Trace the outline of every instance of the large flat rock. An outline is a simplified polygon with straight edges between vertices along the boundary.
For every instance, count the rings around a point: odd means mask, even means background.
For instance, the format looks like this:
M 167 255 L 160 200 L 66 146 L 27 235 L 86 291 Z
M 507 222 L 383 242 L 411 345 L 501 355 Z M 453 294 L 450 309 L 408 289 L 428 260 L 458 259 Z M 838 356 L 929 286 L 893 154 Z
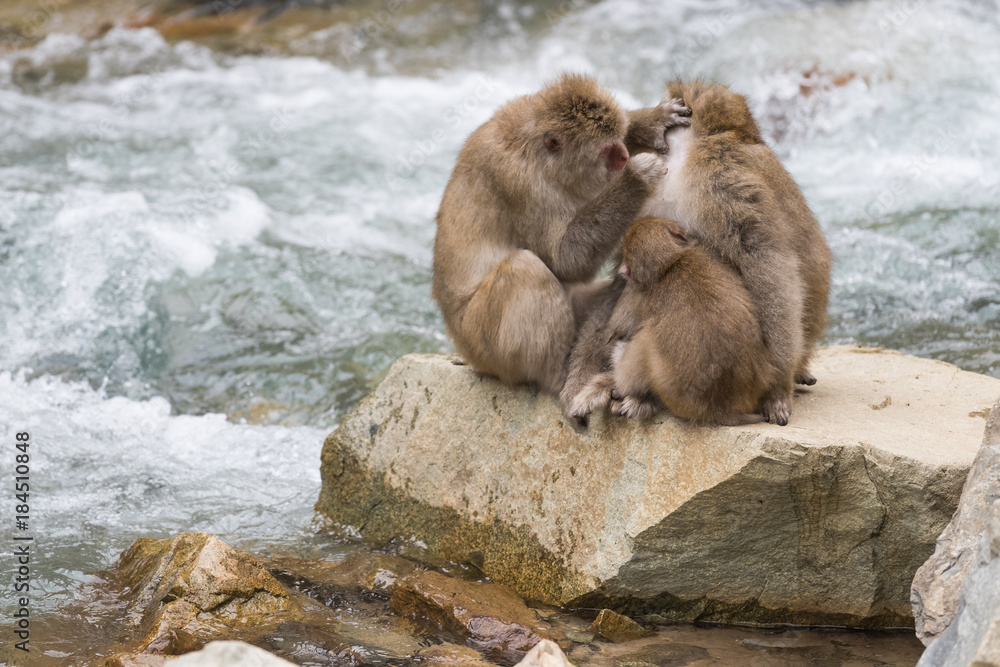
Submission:
M 398 360 L 380 386 L 328 437 L 323 450 L 323 486 L 317 510 L 377 542 L 399 537 L 423 541 L 433 553 L 473 565 L 527 599 L 556 604 L 604 607 L 631 614 L 657 613 L 675 620 L 853 625 L 869 627 L 912 626 L 909 584 L 952 515 L 981 438 L 988 409 L 1000 392 L 1000 380 L 962 371 L 951 365 L 881 350 L 845 346 L 820 349 L 812 367 L 820 383 L 797 396 L 790 426 L 696 427 L 665 415 L 644 424 L 596 414 L 585 432 L 565 423 L 553 398 L 528 389 L 508 387 L 440 356 L 410 355 Z

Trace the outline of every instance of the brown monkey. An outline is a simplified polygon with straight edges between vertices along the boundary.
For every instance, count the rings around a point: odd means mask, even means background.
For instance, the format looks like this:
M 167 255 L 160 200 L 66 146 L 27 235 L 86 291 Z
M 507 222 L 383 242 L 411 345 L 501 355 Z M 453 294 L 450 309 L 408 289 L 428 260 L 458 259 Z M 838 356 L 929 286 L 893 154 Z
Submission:
M 614 386 L 611 370 L 611 351 L 608 341 L 608 322 L 627 283 L 625 277 L 619 274 L 612 281 L 608 281 L 599 294 L 595 296 L 587 313 L 580 320 L 580 329 L 567 360 L 567 377 L 559 396 L 564 416 L 583 426 L 587 425 L 589 416 L 594 410 L 607 404 Z
M 701 239 L 708 249 L 736 269 L 753 298 L 769 358 L 777 372 L 763 400 L 762 411 L 764 418 L 784 426 L 790 417 L 793 383 L 811 385 L 817 381 L 807 370 L 813 347 L 825 327 L 831 260 L 830 252 L 819 226 L 795 182 L 763 140 L 745 99 L 721 84 L 698 81 L 669 83 L 666 98 L 681 98 L 693 111 L 690 126 L 668 131 L 668 172 L 643 213 L 678 220 L 689 235 Z
M 587 307 L 581 303 L 601 290 L 588 283 L 621 242 L 622 236 L 665 173 L 662 158 L 646 153 L 630 160 L 625 145 L 627 117 L 611 96 L 587 76 L 565 75 L 539 92 L 509 101 L 469 137 L 459 156 L 437 215 L 432 293 L 442 310 L 447 330 L 463 358 L 478 370 L 512 383 L 534 383 L 555 393 L 563 386 L 565 359 L 576 332 L 576 319 Z M 655 133 L 663 133 L 669 125 L 687 122 L 669 104 L 660 106 Z
M 602 390 L 609 385 L 607 375 L 613 375 L 613 413 L 644 419 L 662 404 L 677 416 L 699 423 L 735 425 L 762 421 L 759 411 L 761 399 L 773 382 L 775 369 L 771 366 L 758 321 L 755 304 L 735 269 L 710 254 L 700 243 L 690 241 L 676 222 L 647 216 L 634 224 L 626 233 L 620 274 L 628 280 L 610 318 L 606 340 L 613 346 L 612 371 L 592 379 L 591 386 Z

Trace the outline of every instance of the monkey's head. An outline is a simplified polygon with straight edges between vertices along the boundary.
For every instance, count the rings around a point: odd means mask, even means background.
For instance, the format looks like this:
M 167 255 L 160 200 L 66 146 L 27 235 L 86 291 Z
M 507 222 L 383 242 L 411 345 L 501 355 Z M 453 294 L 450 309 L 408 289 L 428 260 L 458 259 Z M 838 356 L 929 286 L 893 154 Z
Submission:
M 641 288 L 646 288 L 657 282 L 670 268 L 689 245 L 690 241 L 678 223 L 672 220 L 647 216 L 636 221 L 627 231 L 623 245 L 622 263 L 619 269 L 619 274 L 626 279 L 634 282 Z
M 678 81 L 668 83 L 665 99 L 681 98 L 692 111 L 692 122 L 710 134 L 725 132 L 732 132 L 742 141 L 750 143 L 762 143 L 759 129 L 752 115 L 745 97 L 732 91 L 724 84 L 700 80 Z
M 628 123 L 627 116 L 610 94 L 599 86 L 593 78 L 583 75 L 565 74 L 533 96 L 533 122 L 526 139 L 530 150 L 538 156 L 547 177 L 559 183 L 569 190 L 592 197 L 595 188 L 601 188 L 624 167 L 629 157 L 623 141 Z

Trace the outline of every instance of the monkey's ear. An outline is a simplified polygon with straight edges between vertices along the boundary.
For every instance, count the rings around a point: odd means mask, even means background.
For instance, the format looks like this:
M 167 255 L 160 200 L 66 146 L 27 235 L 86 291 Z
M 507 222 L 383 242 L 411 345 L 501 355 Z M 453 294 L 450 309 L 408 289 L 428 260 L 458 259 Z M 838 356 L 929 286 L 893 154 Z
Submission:
M 557 132 L 550 130 L 545 132 L 543 139 L 543 143 L 547 150 L 553 153 L 560 151 L 563 147 L 563 139 Z
M 686 245 L 690 242 L 680 225 L 673 221 L 668 221 L 664 226 L 676 242 L 682 245 Z

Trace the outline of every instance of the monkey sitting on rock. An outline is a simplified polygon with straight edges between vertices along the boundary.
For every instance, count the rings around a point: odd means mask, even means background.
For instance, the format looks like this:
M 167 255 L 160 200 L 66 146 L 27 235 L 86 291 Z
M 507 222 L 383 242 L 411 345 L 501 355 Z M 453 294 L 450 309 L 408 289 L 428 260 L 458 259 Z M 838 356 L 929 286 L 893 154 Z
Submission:
M 577 323 L 603 293 L 603 285 L 591 283 L 599 269 L 617 249 L 625 232 L 665 175 L 664 160 L 653 151 L 630 158 L 624 140 L 636 149 L 660 147 L 669 127 L 688 123 L 689 110 L 671 101 L 641 112 L 629 129 L 629 117 L 591 77 L 566 74 L 539 92 L 509 101 L 469 137 L 460 154 L 438 210 L 434 250 L 432 294 L 442 310 L 447 331 L 463 359 L 476 369 L 512 384 L 533 383 L 547 391 L 558 392 L 564 384 L 566 358 L 577 332 Z
M 678 220 L 689 235 L 700 239 L 708 250 L 733 267 L 741 277 L 755 305 L 769 361 L 777 371 L 761 405 L 764 419 L 785 426 L 790 416 L 794 384 L 814 385 L 816 380 L 808 370 L 808 362 L 825 326 L 831 262 L 831 255 L 820 228 L 797 184 L 762 138 L 744 97 L 715 82 L 672 82 L 667 89 L 668 98 L 682 98 L 692 111 L 692 123 L 668 134 L 667 173 L 643 213 Z
M 603 343 L 611 346 L 611 369 L 594 377 L 584 393 L 601 394 L 611 401 L 612 413 L 644 419 L 663 405 L 675 415 L 702 424 L 736 425 L 761 422 L 760 403 L 776 375 L 765 346 L 755 305 L 737 271 L 709 253 L 701 243 L 689 240 L 677 222 L 647 216 L 634 224 L 626 234 L 619 274 L 626 282 L 602 335 Z
M 644 207 L 643 214 L 678 220 L 684 237 L 699 240 L 708 252 L 736 271 L 750 297 L 763 340 L 764 361 L 774 369 L 760 405 L 763 418 L 783 426 L 788 423 L 794 384 L 816 384 L 807 366 L 815 345 L 825 326 L 831 255 L 820 229 L 797 185 L 762 138 L 745 99 L 721 84 L 698 81 L 669 83 L 666 98 L 679 100 L 693 111 L 690 126 L 667 129 L 667 171 L 657 190 Z M 596 321 L 586 323 L 568 364 L 568 379 L 560 396 L 565 414 L 581 422 L 605 400 L 609 387 L 589 380 L 599 373 L 608 382 L 609 350 L 601 348 L 593 332 L 603 327 L 597 311 L 610 312 L 612 305 L 606 302 L 595 308 Z M 658 407 L 651 397 L 623 396 L 618 411 L 631 415 L 649 414 Z M 625 286 L 620 281 L 607 296 L 612 302 Z M 645 399 L 653 404 L 640 407 Z

